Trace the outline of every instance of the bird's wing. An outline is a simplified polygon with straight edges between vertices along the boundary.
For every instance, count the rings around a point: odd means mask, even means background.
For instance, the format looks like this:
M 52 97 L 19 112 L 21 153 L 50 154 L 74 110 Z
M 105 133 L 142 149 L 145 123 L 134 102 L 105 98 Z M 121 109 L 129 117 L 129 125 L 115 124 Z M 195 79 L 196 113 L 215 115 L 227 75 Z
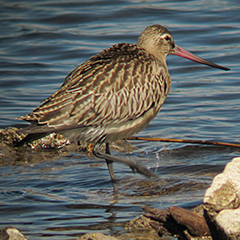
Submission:
M 31 113 L 20 118 L 28 121 L 35 122 L 39 125 L 46 125 L 57 129 L 58 130 L 86 126 L 116 124 L 135 119 L 144 114 L 157 101 L 161 98 L 161 93 L 164 94 L 165 82 L 162 78 L 161 72 L 161 68 L 154 63 L 154 59 L 146 53 L 143 49 L 139 49 L 136 45 L 128 44 L 118 44 L 93 57 L 78 67 L 68 75 L 60 89 Z

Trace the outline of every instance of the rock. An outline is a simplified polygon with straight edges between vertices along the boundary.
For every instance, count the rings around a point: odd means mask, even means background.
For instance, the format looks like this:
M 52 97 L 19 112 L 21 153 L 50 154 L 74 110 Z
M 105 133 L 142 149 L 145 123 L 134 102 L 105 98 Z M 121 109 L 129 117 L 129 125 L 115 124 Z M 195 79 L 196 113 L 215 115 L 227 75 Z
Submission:
M 88 233 L 84 235 L 77 239 L 80 240 L 119 240 L 121 239 L 111 236 L 105 235 L 101 233 Z
M 236 236 L 240 236 L 240 157 L 237 157 L 227 164 L 223 172 L 215 177 L 212 183 L 210 188 L 207 189 L 204 199 L 204 207 L 207 213 L 205 214 L 209 220 L 209 224 L 211 229 L 213 235 L 217 235 L 219 239 L 219 235 L 215 232 L 221 231 L 227 235 L 225 236 L 221 235 L 221 239 L 240 239 Z
M 126 230 L 130 232 L 139 232 L 146 231 L 150 231 L 154 228 L 152 228 L 150 222 L 152 221 L 148 218 L 143 216 L 136 218 L 132 220 L 126 224 L 125 229 Z
M 177 236 L 181 239 L 212 239 L 210 235 L 211 235 L 210 231 L 206 222 L 205 218 L 201 215 L 192 211 L 188 210 L 176 206 L 172 206 L 166 210 L 162 209 L 157 209 L 149 207 L 145 207 L 143 208 L 145 212 L 144 216 L 150 218 L 156 222 L 150 222 L 149 224 L 157 231 L 160 236 L 166 236 L 170 235 L 173 236 Z
M 202 215 L 195 213 L 192 211 L 175 206 L 171 206 L 168 210 L 171 214 L 174 219 L 175 219 L 177 223 L 186 227 L 189 233 L 193 236 L 200 236 L 198 237 L 206 236 L 210 235 L 210 231 L 207 224 L 205 219 Z
M 159 237 L 158 233 L 162 233 L 164 231 L 166 233 L 166 229 L 163 228 L 160 223 L 142 215 L 142 216 L 136 218 L 127 223 L 125 227 L 125 230 L 132 234 L 126 234 L 121 237 L 124 239 L 129 239 L 154 240 L 159 239 Z M 165 234 L 165 235 L 169 235 L 169 234 Z
M 210 188 L 208 188 L 205 194 L 204 201 L 205 204 L 208 204 L 212 206 L 216 211 L 220 211 L 224 209 L 238 208 L 240 205 L 240 157 L 237 158 L 234 158 L 231 162 L 227 164 L 223 172 L 223 173 L 217 175 L 214 179 L 212 183 Z
M 19 129 L 14 127 L 9 127 L 5 129 L 0 129 L 0 143 L 5 143 L 3 144 L 11 145 L 18 142 L 24 137 L 27 136 L 18 132 Z
M 55 158 L 63 157 L 71 153 L 75 152 L 83 154 L 92 155 L 92 149 L 94 145 L 86 143 L 81 143 L 81 145 L 75 142 L 71 143 L 68 139 L 65 139 L 61 134 L 52 133 L 42 138 L 33 141 L 28 143 L 24 143 L 23 146 L 15 147 L 26 135 L 21 133 L 21 129 L 14 127 L 9 127 L 4 129 L 0 129 L 0 166 L 8 166 L 18 164 L 34 164 L 40 162 L 47 161 L 51 161 Z M 130 152 L 134 150 L 134 148 L 131 144 L 126 141 L 118 141 L 115 143 L 110 145 L 110 148 L 120 151 L 126 152 Z M 104 149 L 105 145 L 102 145 L 102 149 Z
M 0 240 L 27 240 L 23 234 L 17 229 L 11 226 L 7 226 L 7 227 L 2 228 L 0 234 Z
M 143 209 L 145 212 L 144 216 L 149 217 L 147 218 L 151 218 L 160 222 L 166 222 L 168 217 L 170 216 L 170 212 L 168 210 L 164 209 L 158 209 L 150 207 L 143 207 Z
M 18 157 L 17 153 L 15 149 L 5 144 L 0 143 L 0 165 L 1 167 L 4 166 L 14 165 L 16 161 L 16 160 Z
M 239 208 L 237 209 L 230 209 L 222 211 L 216 216 L 216 221 L 219 225 L 219 226 L 223 228 L 228 235 L 234 234 L 236 233 L 240 233 L 240 210 Z

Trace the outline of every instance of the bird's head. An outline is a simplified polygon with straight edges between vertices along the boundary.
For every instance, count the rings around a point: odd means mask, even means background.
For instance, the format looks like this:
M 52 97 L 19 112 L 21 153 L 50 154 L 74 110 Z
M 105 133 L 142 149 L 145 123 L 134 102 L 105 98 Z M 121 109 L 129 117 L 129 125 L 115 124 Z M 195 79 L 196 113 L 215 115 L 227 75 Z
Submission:
M 171 34 L 169 30 L 164 27 L 160 25 L 151 25 L 144 30 L 139 37 L 138 41 L 137 42 L 137 46 L 144 49 L 148 52 L 153 55 L 161 61 L 165 61 L 166 56 L 170 54 L 176 55 L 199 63 L 207 65 L 212 67 L 217 68 L 224 70 L 231 70 L 228 68 L 224 67 L 203 59 L 183 49 L 176 45 Z

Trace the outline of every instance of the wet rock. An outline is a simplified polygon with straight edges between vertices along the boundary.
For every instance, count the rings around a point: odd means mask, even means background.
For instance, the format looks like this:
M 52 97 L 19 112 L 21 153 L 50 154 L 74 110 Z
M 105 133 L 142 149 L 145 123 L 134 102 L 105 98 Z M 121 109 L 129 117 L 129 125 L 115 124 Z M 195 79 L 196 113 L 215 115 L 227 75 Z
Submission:
M 234 158 L 231 162 L 227 164 L 223 172 L 215 177 L 212 183 L 210 188 L 207 189 L 204 199 L 205 216 L 208 221 L 209 226 L 213 236 L 215 236 L 215 239 L 240 239 L 238 236 L 240 235 L 240 157 Z
M 150 207 L 143 207 L 143 209 L 145 212 L 144 216 L 151 218 L 160 222 L 166 222 L 170 215 L 170 212 L 168 210 L 162 209 L 158 209 Z
M 210 231 L 207 224 L 205 219 L 202 215 L 195 213 L 192 211 L 175 206 L 171 206 L 168 210 L 177 223 L 183 226 L 187 226 L 186 227 L 189 233 L 193 236 L 200 236 L 198 237 L 206 236 L 210 235 Z
M 137 239 L 148 240 L 159 239 L 158 231 L 159 232 L 164 230 L 162 228 L 160 231 L 161 226 L 158 222 L 153 220 L 148 217 L 142 216 L 141 216 L 132 220 L 126 224 L 125 229 L 126 231 L 130 233 L 131 234 L 125 234 L 124 236 L 120 236 L 124 239 Z
M 22 134 L 17 131 L 20 129 L 13 127 L 9 127 L 5 129 L 0 129 L 0 143 L 2 143 L 8 145 L 13 145 L 13 144 L 18 142 L 27 135 Z
M 154 229 L 151 226 L 151 222 L 150 224 L 151 220 L 150 219 L 143 216 L 141 217 L 135 218 L 135 219 L 126 224 L 125 229 L 126 230 L 130 232 L 148 231 L 150 231 Z
M 50 134 L 44 137 L 38 139 L 34 141 L 27 143 L 24 144 L 24 147 L 31 147 L 31 149 L 39 150 L 40 149 L 61 149 L 69 145 L 74 145 L 74 149 L 76 150 L 77 149 L 84 152 L 89 152 L 91 153 L 94 146 L 93 144 L 88 144 L 84 142 L 80 142 L 80 146 L 77 145 L 79 144 L 72 143 L 62 135 L 57 133 L 50 133 Z M 19 129 L 15 127 L 9 127 L 5 129 L 0 129 L 0 144 L 8 145 L 9 146 L 13 147 L 15 144 L 20 142 L 26 135 L 20 132 L 21 129 Z M 109 146 L 113 149 L 122 152 L 131 152 L 137 148 L 133 146 L 130 143 L 125 140 L 120 140 L 113 143 Z M 69 148 L 72 150 L 72 147 Z
M 39 139 L 32 142 L 26 143 L 20 147 L 15 147 L 15 144 L 21 141 L 26 135 L 20 133 L 19 129 L 14 127 L 9 127 L 5 129 L 0 129 L 0 166 L 6 166 L 18 164 L 34 164 L 40 162 L 47 161 L 51 161 L 56 158 L 60 156 L 65 156 L 71 153 L 75 152 L 80 153 L 80 152 L 88 155 L 92 155 L 92 149 L 94 145 L 83 143 L 82 142 L 80 146 L 78 143 L 72 143 L 61 135 L 60 134 L 52 133 L 44 137 Z M 119 141 L 110 145 L 111 150 L 114 150 L 126 152 L 132 152 L 135 148 L 131 144 L 126 141 Z M 102 148 L 103 152 L 105 150 L 105 146 L 103 144 Z
M 165 210 L 163 209 L 159 209 L 148 207 L 143 208 L 145 212 L 144 216 L 154 220 L 154 223 L 150 221 L 150 225 L 157 231 L 160 236 L 167 236 L 169 235 L 178 237 L 178 239 L 212 239 L 210 235 L 210 231 L 208 227 L 204 217 L 201 215 L 192 211 L 187 210 L 176 206 L 173 206 Z
M 18 156 L 17 157 L 17 153 L 14 148 L 7 146 L 9 145 L 3 144 L 0 143 L 0 166 L 6 166 L 13 165 Z
M 7 226 L 7 227 L 2 228 L 0 234 L 0 240 L 27 240 L 27 238 L 17 229 L 11 226 Z
M 84 235 L 77 239 L 80 240 L 120 240 L 120 239 L 115 237 L 106 235 L 101 233 L 88 233 Z
M 177 227 L 175 228 L 176 221 L 175 223 L 174 219 L 171 216 L 168 210 L 162 209 L 158 209 L 150 207 L 143 207 L 143 209 L 145 212 L 142 216 L 150 219 L 153 220 L 149 223 L 151 227 L 157 231 L 160 236 L 170 236 L 176 234 L 177 231 L 178 233 Z M 179 230 L 182 231 L 183 229 Z
M 130 197 L 138 197 L 136 196 L 147 198 L 151 198 L 154 196 L 158 196 L 169 195 L 173 193 L 180 192 L 184 194 L 185 192 L 190 191 L 196 191 L 206 189 L 209 185 L 205 183 L 198 182 L 189 180 L 190 181 L 179 183 L 179 179 L 177 178 L 171 178 L 165 179 L 161 178 L 158 178 L 154 179 L 148 179 L 138 180 L 137 185 L 135 181 L 133 182 L 129 182 L 129 180 L 121 181 L 124 185 L 125 191 L 124 195 Z M 131 191 L 126 191 L 129 189 Z

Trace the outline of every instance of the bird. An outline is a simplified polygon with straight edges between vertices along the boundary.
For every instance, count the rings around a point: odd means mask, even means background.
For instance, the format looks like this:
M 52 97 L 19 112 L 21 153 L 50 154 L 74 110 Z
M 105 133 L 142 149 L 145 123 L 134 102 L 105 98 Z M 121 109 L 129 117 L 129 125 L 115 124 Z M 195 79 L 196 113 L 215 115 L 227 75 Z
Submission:
M 158 24 L 154 24 L 146 28 L 140 35 L 136 44 L 128 43 L 118 43 L 91 57 L 68 74 L 58 91 L 53 94 L 48 98 L 39 106 L 30 113 L 17 119 L 28 121 L 32 124 L 24 130 L 27 135 L 17 146 L 20 146 L 27 142 L 40 138 L 53 132 L 61 134 L 72 142 L 82 141 L 87 143 L 94 144 L 93 153 L 98 158 L 105 159 L 107 164 L 113 186 L 114 193 L 118 192 L 117 184 L 113 167 L 113 162 L 120 162 L 130 166 L 133 170 L 143 174 L 149 177 L 155 175 L 152 171 L 139 163 L 138 161 L 111 155 L 110 151 L 109 144 L 118 140 L 125 139 L 144 129 L 156 116 L 159 112 L 170 90 L 171 85 L 171 81 L 166 62 L 166 55 L 176 55 L 203 64 L 216 68 L 224 70 L 231 70 L 203 59 L 187 51 L 175 44 L 171 32 L 163 26 Z M 105 154 L 99 147 L 105 143 Z

